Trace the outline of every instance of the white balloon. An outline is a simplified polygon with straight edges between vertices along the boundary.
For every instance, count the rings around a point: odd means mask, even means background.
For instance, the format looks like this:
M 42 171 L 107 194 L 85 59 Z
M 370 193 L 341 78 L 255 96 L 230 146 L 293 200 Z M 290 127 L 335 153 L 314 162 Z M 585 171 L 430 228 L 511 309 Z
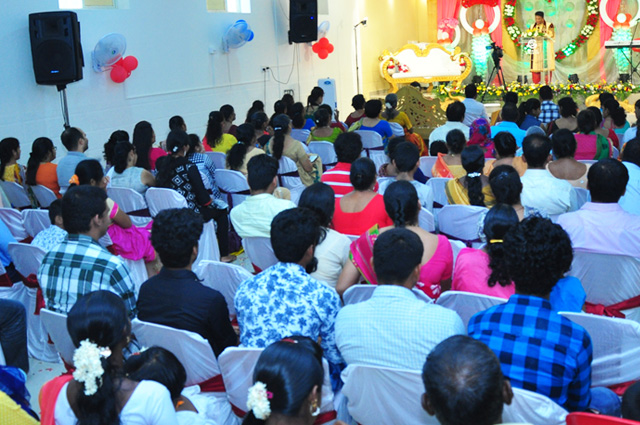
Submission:
M 479 19 L 475 21 L 474 25 L 477 29 L 481 29 L 484 28 L 485 24 L 485 22 L 481 19 Z

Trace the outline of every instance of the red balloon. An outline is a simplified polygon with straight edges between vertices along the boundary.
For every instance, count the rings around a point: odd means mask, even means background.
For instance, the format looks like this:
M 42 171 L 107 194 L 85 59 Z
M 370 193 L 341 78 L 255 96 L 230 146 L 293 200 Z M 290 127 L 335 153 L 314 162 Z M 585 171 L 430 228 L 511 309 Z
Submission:
M 328 53 L 327 50 L 320 50 L 322 51 L 318 52 L 318 55 L 320 59 L 326 59 L 328 57 Z
M 319 43 L 314 43 L 312 47 L 312 51 L 315 53 L 319 53 L 319 52 L 321 49 L 321 47 Z
M 111 78 L 113 82 L 117 83 L 121 83 L 125 81 L 128 76 L 127 74 L 128 74 L 127 70 L 123 67 L 118 65 L 114 65 L 111 70 L 110 75 Z
M 323 46 L 329 44 L 329 42 L 327 38 L 326 37 L 322 37 L 319 41 Z
M 332 44 L 328 44 L 327 48 L 326 49 L 328 53 L 332 53 L 334 50 L 334 46 Z
M 128 71 L 130 72 L 134 70 L 138 67 L 138 61 L 136 57 L 132 56 L 128 56 L 123 59 L 123 61 L 122 66 Z

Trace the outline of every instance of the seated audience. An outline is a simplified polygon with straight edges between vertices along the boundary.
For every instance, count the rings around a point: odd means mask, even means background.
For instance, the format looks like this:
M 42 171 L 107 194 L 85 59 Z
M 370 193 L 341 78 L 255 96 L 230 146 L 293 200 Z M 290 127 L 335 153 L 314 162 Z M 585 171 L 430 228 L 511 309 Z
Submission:
M 426 355 L 441 341 L 453 335 L 465 333 L 464 325 L 458 314 L 451 310 L 417 299 L 412 290 L 421 277 L 424 252 L 423 242 L 417 233 L 409 229 L 395 228 L 384 232 L 376 239 L 373 248 L 373 267 L 377 280 L 378 286 L 369 300 L 343 307 L 336 321 L 336 343 L 347 364 L 361 364 L 375 366 L 419 370 Z
M 181 130 L 187 132 L 187 128 L 186 124 L 184 120 L 181 116 L 177 115 L 170 117 L 169 123 L 169 127 L 170 131 L 175 130 Z
M 554 133 L 552 141 L 554 160 L 548 163 L 546 167 L 553 176 L 560 179 L 566 180 L 574 187 L 586 188 L 587 184 L 587 173 L 590 165 L 579 162 L 575 159 L 576 145 L 576 137 L 573 133 L 566 129 L 560 129 Z
M 422 156 L 427 154 L 427 149 L 424 141 L 420 135 L 416 133 L 414 133 L 411 122 L 407 114 L 403 111 L 397 111 L 398 98 L 395 93 L 390 93 L 385 98 L 385 110 L 381 115 L 384 120 L 401 125 L 403 129 L 405 139 L 419 148 L 419 155 Z
M 465 335 L 456 335 L 445 340 L 436 346 L 427 356 L 422 373 L 422 377 L 425 389 L 422 399 L 422 405 L 425 411 L 436 418 L 441 425 L 473 424 L 478 425 L 492 425 L 502 423 L 502 414 L 504 405 L 510 405 L 513 398 L 513 393 L 509 380 L 504 377 L 497 357 L 486 345 Z
M 516 169 L 508 165 L 500 165 L 495 167 L 489 176 L 489 181 L 491 189 L 497 203 L 501 203 L 509 205 L 514 209 L 520 221 L 529 216 L 534 215 L 546 216 L 546 213 L 535 208 L 522 204 L 521 199 L 521 195 L 523 187 L 520 177 Z M 483 218 L 481 227 L 484 227 L 484 218 Z
M 559 99 L 558 104 L 560 118 L 553 121 L 547 126 L 547 134 L 550 135 L 559 129 L 567 129 L 575 133 L 578 131 L 578 123 L 576 117 L 578 113 L 578 107 L 574 100 L 569 96 Z
M 439 140 L 435 140 L 437 141 L 432 142 L 429 147 L 429 156 L 438 156 L 438 154 L 443 153 L 441 154 L 446 154 L 448 153 L 448 149 L 445 141 Z
M 541 104 L 539 100 L 535 98 L 531 98 L 526 101 L 521 103 L 519 109 L 519 113 L 520 117 L 519 126 L 521 129 L 526 131 L 529 128 L 535 126 L 540 127 L 542 123 L 538 118 L 541 113 Z
M 461 161 L 461 154 L 466 146 L 466 136 L 461 130 L 453 129 L 446 136 L 446 145 L 448 150 L 447 154 L 441 153 L 437 153 L 438 158 L 432 168 L 432 177 L 451 178 L 458 178 L 463 176 L 466 174 Z
M 465 116 L 466 108 L 463 102 L 455 101 L 448 105 L 446 111 L 446 117 L 447 121 L 441 126 L 434 129 L 429 136 L 429 144 L 437 140 L 446 140 L 448 135 L 451 130 L 458 130 L 462 132 L 466 141 L 469 134 L 469 126 L 464 124 L 463 123 Z
M 553 101 L 553 91 L 550 86 L 546 85 L 539 88 L 539 95 L 541 102 L 541 112 L 538 118 L 545 126 L 550 123 L 560 118 L 559 108 Z
M 393 226 L 389 227 L 374 226 L 356 240 L 351 246 L 350 262 L 346 264 L 341 274 L 336 287 L 337 292 L 341 295 L 351 286 L 358 282 L 361 275 L 367 283 L 377 284 L 377 278 L 371 261 L 374 243 L 378 235 L 392 228 L 407 228 L 418 235 L 423 244 L 423 253 L 421 273 L 416 287 L 421 290 L 432 299 L 438 298 L 441 292 L 449 288 L 453 262 L 452 246 L 444 235 L 435 235 L 419 227 L 418 219 L 420 208 L 415 188 L 407 182 L 399 181 L 391 184 L 384 195 L 384 202 L 386 211 L 393 221 Z
M 520 176 L 524 175 L 527 169 L 527 165 L 521 156 L 516 156 L 516 152 L 518 148 L 515 138 L 511 133 L 504 132 L 500 132 L 495 135 L 493 140 L 496 154 L 496 159 L 494 160 L 485 161 L 485 166 L 483 172 L 484 176 L 489 176 L 493 169 L 501 165 L 509 165 L 516 169 Z
M 349 132 L 339 135 L 334 143 L 334 147 L 338 162 L 335 167 L 323 173 L 321 181 L 331 187 L 334 191 L 337 200 L 350 192 L 354 190 L 350 180 L 350 172 L 352 163 L 361 156 L 362 148 L 362 143 L 360 135 L 354 132 Z
M 407 141 L 404 136 L 398 136 L 389 141 L 387 145 L 387 151 L 388 157 L 391 162 L 385 163 L 380 166 L 378 170 L 378 177 L 396 177 L 398 174 L 398 170 L 392 163 L 395 158 L 396 147 L 403 143 Z M 421 183 L 426 183 L 429 178 L 424 175 L 420 168 L 417 168 L 413 175 L 413 179 Z M 377 185 L 376 188 L 377 191 Z
M 324 108 L 319 108 L 314 114 L 315 128 L 311 130 L 307 143 L 307 144 L 312 141 L 327 141 L 333 143 L 339 135 L 343 133 L 342 129 L 338 127 L 331 127 L 331 114 Z
M 485 107 L 481 102 L 477 101 L 477 86 L 473 83 L 465 85 L 465 98 L 462 102 L 465 107 L 465 116 L 463 122 L 464 125 L 470 126 L 475 121 L 479 119 L 490 120 Z
M 575 136 L 577 147 L 574 157 L 579 160 L 597 160 L 610 157 L 611 155 L 609 140 L 605 137 L 595 132 L 597 122 L 592 112 L 588 110 L 584 110 L 578 114 L 577 119 L 579 132 Z
M 224 115 L 219 111 L 212 111 L 209 115 L 205 137 L 201 140 L 206 152 L 207 151 L 214 151 L 221 152 L 226 154 L 231 147 L 237 142 L 237 139 L 232 135 L 223 131 Z
M 220 107 L 220 112 L 224 119 L 222 124 L 223 132 L 230 134 L 236 138 L 236 132 L 238 127 L 232 123 L 235 121 L 236 117 L 235 111 L 232 105 L 226 104 Z
M 380 116 L 382 109 L 382 102 L 377 99 L 366 101 L 365 108 L 365 117 L 358 122 L 362 125 L 355 130 L 365 130 L 377 132 L 381 136 L 383 144 L 386 148 L 388 141 L 394 137 L 391 127 L 387 121 L 381 119 Z
M 591 388 L 592 341 L 589 335 L 583 328 L 553 311 L 549 298 L 551 291 L 561 277 L 570 269 L 573 255 L 569 238 L 562 228 L 549 220 L 537 217 L 530 217 L 521 222 L 504 236 L 504 248 L 507 272 L 515 284 L 516 292 L 506 303 L 492 307 L 473 316 L 468 324 L 469 336 L 488 344 L 500 360 L 503 372 L 513 386 L 533 391 L 548 397 L 569 411 L 582 411 L 588 408 L 593 408 L 604 414 L 616 414 L 620 407 L 620 401 L 611 390 L 604 388 Z
M 248 173 L 247 179 L 251 195 L 231 210 L 230 215 L 231 222 L 235 230 L 241 238 L 256 237 L 271 237 L 271 222 L 276 215 L 284 210 L 297 207 L 294 203 L 289 200 L 276 198 L 273 193 L 277 187 L 277 174 L 279 163 L 272 157 L 265 154 L 255 156 L 249 160 L 247 165 Z
M 624 135 L 620 138 L 619 149 L 622 151 L 623 146 L 629 141 L 638 137 L 638 124 L 640 124 L 640 99 L 637 99 L 634 105 L 634 111 L 636 119 L 636 124 L 632 127 L 625 131 Z
M 466 146 L 479 145 L 483 150 L 486 158 L 494 158 L 495 154 L 495 150 L 493 142 L 491 138 L 491 127 L 489 121 L 483 118 L 479 118 L 471 123 L 470 128 L 470 136 Z
M 512 91 L 508 91 L 504 93 L 503 98 L 503 102 L 506 103 L 511 103 L 515 105 L 517 105 L 519 100 L 519 96 L 517 92 Z
M 68 313 L 79 297 L 90 292 L 102 289 L 108 289 L 122 298 L 130 317 L 136 317 L 135 300 L 135 286 L 127 267 L 121 258 L 113 255 L 99 244 L 98 240 L 105 235 L 111 222 L 106 194 L 103 189 L 90 185 L 71 187 L 62 198 L 62 216 L 65 229 L 70 235 L 59 246 L 46 254 L 38 271 L 38 281 L 43 291 L 47 308 L 55 312 Z
M 125 141 L 130 142 L 129 135 L 126 131 L 122 130 L 117 130 L 112 132 L 107 142 L 103 146 L 103 156 L 106 162 L 106 168 L 109 172 L 112 166 L 114 151 L 116 144 L 121 141 Z
M 365 112 L 364 108 L 366 101 L 363 95 L 357 93 L 352 99 L 351 105 L 355 111 L 350 114 L 346 117 L 345 124 L 350 128 L 353 124 L 361 119 L 365 116 Z
M 333 229 L 341 233 L 351 235 L 360 235 L 377 223 L 381 228 L 390 225 L 391 220 L 384 209 L 383 197 L 374 190 L 376 184 L 376 172 L 374 162 L 368 158 L 359 158 L 351 164 L 350 181 L 355 190 L 336 200 L 335 212 L 332 225 Z
M 156 170 L 156 162 L 159 158 L 168 155 L 162 148 L 153 147 L 153 145 L 156 141 L 156 135 L 150 123 L 146 121 L 139 121 L 134 128 L 132 139 L 132 144 L 134 145 L 137 155 L 137 161 L 135 165 L 148 171 L 152 171 Z
M 163 210 L 154 218 L 151 236 L 151 241 L 163 264 L 161 271 L 142 284 L 137 300 L 138 316 L 141 320 L 197 333 L 208 341 L 216 357 L 227 347 L 237 345 L 237 337 L 230 323 L 228 307 L 223 296 L 217 291 L 203 285 L 197 275 L 191 270 L 198 254 L 198 242 L 202 233 L 203 225 L 202 217 L 188 208 Z
M 21 153 L 20 145 L 18 139 L 11 137 L 0 140 L 0 180 L 10 182 L 15 182 L 22 185 L 25 177 L 25 168 L 17 163 L 17 160 L 20 159 Z
M 69 127 L 62 132 L 60 137 L 63 145 L 68 151 L 66 156 L 59 160 L 56 170 L 58 183 L 63 194 L 69 186 L 69 181 L 75 173 L 75 169 L 78 163 L 89 158 L 84 153 L 88 148 L 88 139 L 85 133 L 80 129 L 73 127 Z
M 216 167 L 211 157 L 205 154 L 203 146 L 199 138 L 196 134 L 189 134 L 189 150 L 187 154 L 187 158 L 189 162 L 197 167 L 204 185 L 207 190 L 212 196 L 215 205 L 219 208 L 228 208 L 228 205 L 221 193 L 216 182 L 215 172 Z
M 636 215 L 640 215 L 640 139 L 633 139 L 625 145 L 622 155 L 622 163 L 627 169 L 629 176 L 629 180 L 624 194 L 620 199 L 619 203 L 623 210 Z
M 312 162 L 309 155 L 305 150 L 302 143 L 291 137 L 291 121 L 286 114 L 281 114 L 274 117 L 273 124 L 274 135 L 267 144 L 265 151 L 279 161 L 284 156 L 289 158 L 296 164 L 302 183 L 307 186 L 319 181 L 322 173 L 322 164 L 319 156 Z
M 30 186 L 41 185 L 53 191 L 57 198 L 61 198 L 60 189 L 57 176 L 57 165 L 52 163 L 56 156 L 56 148 L 51 140 L 45 137 L 39 137 L 32 143 L 32 150 L 27 165 L 25 183 Z
M 24 281 L 22 275 L 16 270 L 8 251 L 8 244 L 17 242 L 6 224 L 0 219 L 0 261 L 5 269 L 6 275 L 0 276 L 1 286 L 12 287 L 11 283 L 16 283 Z
M 188 135 L 180 130 L 172 130 L 167 137 L 167 148 L 172 154 L 161 159 L 158 164 L 157 182 L 159 187 L 165 187 L 175 190 L 185 197 L 188 207 L 202 216 L 206 223 L 212 219 L 216 222 L 216 233 L 222 262 L 230 262 L 235 260 L 235 256 L 229 254 L 228 233 L 228 213 L 227 208 L 212 199 L 204 185 L 198 168 L 187 160 L 186 155 L 190 148 Z
M 557 221 L 569 235 L 574 249 L 584 251 L 596 253 L 622 255 L 638 257 L 640 250 L 640 216 L 628 213 L 617 203 L 624 194 L 629 179 L 629 175 L 626 167 L 618 161 L 613 159 L 605 159 L 599 161 L 591 166 L 588 175 L 588 188 L 591 195 L 591 201 L 586 203 L 577 211 L 561 215 Z
M 314 213 L 318 222 L 325 234 L 316 248 L 315 255 L 318 261 L 317 270 L 309 275 L 314 278 L 326 283 L 331 287 L 335 288 L 339 276 L 344 266 L 349 260 L 349 249 L 351 242 L 348 237 L 330 228 L 335 209 L 335 195 L 330 186 L 322 183 L 316 183 L 304 190 L 301 195 L 298 207 L 307 209 Z
M 393 158 L 391 163 L 397 171 L 397 176 L 395 178 L 387 178 L 380 183 L 378 192 L 383 195 L 387 187 L 395 181 L 407 181 L 413 185 L 417 192 L 422 207 L 432 212 L 433 206 L 433 194 L 431 188 L 422 183 L 416 181 L 413 177 L 420 164 L 419 150 L 416 146 L 409 142 L 402 142 L 395 148 Z
M 226 161 L 226 168 L 231 170 L 240 171 L 245 177 L 248 175 L 247 166 L 248 162 L 254 157 L 265 153 L 264 151 L 256 146 L 257 141 L 253 125 L 244 123 L 237 127 L 236 131 L 236 135 L 238 142 L 227 152 Z
M 269 125 L 269 117 L 263 112 L 255 112 L 251 117 L 250 123 L 253 127 L 257 142 L 260 148 L 264 148 L 270 139 L 273 131 L 269 126 L 269 132 L 267 129 Z
M 499 132 L 507 132 L 514 136 L 517 146 L 521 148 L 524 139 L 526 135 L 526 131 L 520 128 L 517 123 L 519 119 L 518 107 L 513 103 L 508 102 L 502 107 L 501 114 L 502 121 L 491 127 L 491 134 L 493 139 Z
M 64 227 L 62 215 L 62 199 L 57 199 L 51 203 L 48 209 L 48 214 L 51 225 L 37 234 L 31 242 L 32 245 L 42 249 L 46 252 L 49 252 L 59 246 L 66 238 L 68 234 Z
M 525 138 L 523 145 L 523 156 L 527 164 L 528 169 L 520 179 L 523 185 L 522 196 L 522 204 L 545 211 L 549 215 L 561 214 L 568 211 L 571 207 L 572 187 L 569 182 L 556 178 L 546 169 L 546 165 L 551 159 L 550 153 L 552 145 L 551 141 L 548 137 L 540 135 L 530 135 Z
M 40 424 L 39 417 L 33 410 L 30 403 L 30 394 L 26 386 L 27 374 L 19 368 L 5 365 L 0 365 L 0 411 L 2 415 L 3 424 L 37 425 Z M 10 301 L 12 303 L 17 303 L 24 311 L 24 307 L 18 302 Z M 6 305 L 3 301 L 10 302 L 7 300 L 1 300 L 0 305 Z M 26 336 L 25 338 L 25 348 L 26 346 Z
M 249 122 L 253 120 L 252 119 L 253 114 L 258 113 L 264 113 L 264 104 L 263 102 L 259 100 L 255 100 L 252 104 L 252 105 L 247 112 L 246 118 L 245 122 Z M 267 116 L 267 120 L 268 122 L 268 118 Z
M 484 167 L 484 152 L 479 146 L 471 146 L 464 149 L 461 155 L 462 165 L 466 172 L 466 176 L 450 180 L 446 184 L 445 189 L 449 204 L 481 206 L 491 207 L 496 202 L 491 190 L 488 177 L 481 174 Z
M 313 119 L 314 113 L 318 110 L 319 106 L 323 104 L 324 96 L 324 90 L 320 87 L 315 86 L 312 90 L 310 94 L 307 99 L 307 105 L 304 111 L 305 118 Z
M 603 127 L 607 129 L 612 129 L 616 135 L 621 136 L 630 128 L 630 125 L 626 118 L 627 117 L 626 112 L 615 99 L 609 99 L 603 105 Z
M 235 295 L 235 304 L 240 330 L 240 343 L 246 347 L 263 348 L 281 339 L 291 335 L 307 336 L 316 342 L 320 337 L 325 356 L 329 362 L 338 365 L 343 362 L 335 343 L 335 321 L 340 305 L 339 298 L 335 290 L 308 275 L 316 269 L 315 250 L 320 241 L 322 229 L 314 218 L 304 210 L 296 208 L 281 212 L 273 220 L 271 230 L 271 242 L 275 255 L 279 262 L 256 276 L 241 283 Z
M 40 396 L 43 423 L 69 424 L 80 423 L 114 423 L 133 424 L 141 423 L 159 425 L 175 425 L 177 421 L 169 390 L 158 382 L 144 380 L 137 382 L 126 376 L 123 370 L 124 361 L 122 352 L 131 337 L 131 324 L 127 316 L 127 310 L 121 299 L 110 291 L 103 290 L 90 293 L 80 297 L 68 314 L 67 325 L 71 339 L 76 349 L 74 355 L 75 370 L 73 375 L 66 374 L 53 379 L 43 386 Z
M 596 126 L 594 132 L 610 140 L 614 146 L 620 149 L 620 140 L 623 136 L 618 137 L 618 136 L 613 129 L 606 129 L 602 127 L 603 121 L 604 123 L 601 110 L 595 106 L 591 106 L 586 109 L 592 112 L 595 118 Z
M 112 161 L 114 171 L 110 178 L 110 183 L 112 187 L 120 187 L 132 189 L 144 196 L 148 188 L 156 185 L 155 177 L 148 171 L 143 168 L 136 166 L 138 156 L 135 147 L 129 141 L 121 141 L 115 146 Z
M 2 349 L 5 365 L 18 368 L 27 373 L 29 372 L 29 359 L 27 347 L 27 319 L 25 307 L 20 301 L 2 298 L 0 301 L 0 344 L 2 344 Z M 0 392 L 2 390 L 0 382 Z

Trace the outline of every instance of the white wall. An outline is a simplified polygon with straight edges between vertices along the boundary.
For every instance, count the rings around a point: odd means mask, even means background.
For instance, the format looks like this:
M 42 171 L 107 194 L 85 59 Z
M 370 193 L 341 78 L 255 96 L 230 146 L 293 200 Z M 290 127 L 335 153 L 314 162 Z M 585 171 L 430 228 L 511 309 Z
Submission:
M 204 133 L 209 112 L 228 102 L 235 107 L 240 125 L 253 99 L 265 100 L 267 113 L 271 115 L 274 102 L 281 97 L 285 89 L 294 89 L 296 99 L 306 103 L 306 97 L 319 78 L 334 77 L 338 90 L 338 104 L 344 118 L 351 111 L 350 100 L 355 91 L 353 31 L 355 0 L 328 0 L 329 15 L 320 15 L 318 21 L 329 20 L 331 27 L 328 37 L 336 49 L 327 60 L 320 60 L 307 45 L 290 46 L 287 41 L 289 0 L 252 0 L 251 15 L 206 12 L 206 0 L 130 0 L 128 9 L 108 10 L 78 10 L 85 61 L 84 79 L 69 85 L 67 90 L 71 125 L 82 128 L 90 138 L 88 156 L 101 158 L 103 145 L 113 130 L 124 129 L 131 133 L 136 122 L 146 120 L 151 122 L 160 141 L 168 131 L 168 119 L 175 114 L 183 115 L 190 132 Z M 28 27 L 28 13 L 58 10 L 58 0 L 2 0 L 0 25 L 0 138 L 12 136 L 21 140 L 23 155 L 20 162 L 26 164 L 32 141 L 39 136 L 49 136 L 58 146 L 59 159 L 66 153 L 59 140 L 63 123 L 58 92 L 55 86 L 37 86 L 33 73 Z M 100 38 L 111 32 L 122 33 L 127 39 L 127 54 L 138 57 L 140 67 L 122 84 L 114 84 L 107 73 L 95 73 L 91 67 L 91 52 Z M 227 54 L 222 52 L 221 39 L 226 29 L 238 19 L 247 19 L 256 35 L 253 41 Z M 269 66 L 279 81 L 286 81 L 292 66 L 296 64 L 288 84 L 279 84 L 262 72 L 262 67 Z M 300 53 L 294 62 L 295 48 Z M 209 53 L 210 46 L 217 51 Z

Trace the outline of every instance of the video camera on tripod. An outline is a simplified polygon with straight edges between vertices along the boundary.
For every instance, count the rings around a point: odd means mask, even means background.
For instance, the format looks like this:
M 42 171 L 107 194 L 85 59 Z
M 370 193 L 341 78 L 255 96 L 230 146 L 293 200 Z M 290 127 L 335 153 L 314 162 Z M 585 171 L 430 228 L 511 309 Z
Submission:
M 503 58 L 504 54 L 502 47 L 498 46 L 497 46 L 495 42 L 493 42 L 488 46 L 486 48 L 487 50 L 491 50 L 491 56 L 494 63 L 496 67 L 500 68 L 500 59 Z

